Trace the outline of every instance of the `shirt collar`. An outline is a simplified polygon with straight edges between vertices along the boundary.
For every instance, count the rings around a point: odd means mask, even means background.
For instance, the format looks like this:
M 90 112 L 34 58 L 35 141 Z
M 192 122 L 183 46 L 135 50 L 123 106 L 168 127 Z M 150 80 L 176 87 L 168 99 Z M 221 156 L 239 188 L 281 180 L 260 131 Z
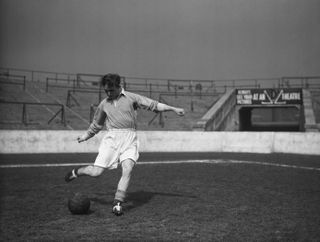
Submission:
M 126 96 L 127 95 L 125 90 L 124 89 L 123 87 L 120 93 L 120 97 L 122 95 Z
M 124 88 L 121 88 L 121 91 L 117 99 L 115 99 L 117 100 L 120 99 L 121 95 L 122 96 L 126 97 L 127 95 L 126 90 L 125 92 Z M 107 102 L 111 102 L 116 101 L 114 100 L 110 100 L 107 98 L 106 97 Z

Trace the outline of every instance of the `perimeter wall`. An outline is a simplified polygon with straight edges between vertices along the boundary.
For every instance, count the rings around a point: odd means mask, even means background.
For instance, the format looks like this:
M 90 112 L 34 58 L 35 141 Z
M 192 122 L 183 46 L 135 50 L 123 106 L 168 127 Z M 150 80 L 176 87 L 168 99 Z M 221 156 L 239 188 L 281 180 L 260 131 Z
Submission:
M 234 152 L 257 153 L 284 153 L 301 154 L 320 155 L 320 132 L 310 132 L 306 133 L 300 132 L 216 132 L 190 131 L 138 131 L 140 145 L 139 150 L 142 152 Z M 30 130 L 0 130 L 0 153 L 6 154 L 23 153 L 94 153 L 98 152 L 100 141 L 103 138 L 105 131 L 100 132 L 99 134 L 87 141 L 79 144 L 75 139 L 85 131 L 67 131 L 63 130 L 59 131 Z

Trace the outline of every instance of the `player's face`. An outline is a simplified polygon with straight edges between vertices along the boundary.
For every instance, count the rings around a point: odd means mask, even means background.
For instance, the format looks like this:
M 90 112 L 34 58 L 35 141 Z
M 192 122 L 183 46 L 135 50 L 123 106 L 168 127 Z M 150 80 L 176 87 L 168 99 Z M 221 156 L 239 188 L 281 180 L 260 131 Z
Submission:
M 118 98 L 119 94 L 120 96 L 121 91 L 121 87 L 111 86 L 106 85 L 105 87 L 104 85 L 104 91 L 106 92 L 108 99 L 109 100 L 113 100 L 117 98 Z

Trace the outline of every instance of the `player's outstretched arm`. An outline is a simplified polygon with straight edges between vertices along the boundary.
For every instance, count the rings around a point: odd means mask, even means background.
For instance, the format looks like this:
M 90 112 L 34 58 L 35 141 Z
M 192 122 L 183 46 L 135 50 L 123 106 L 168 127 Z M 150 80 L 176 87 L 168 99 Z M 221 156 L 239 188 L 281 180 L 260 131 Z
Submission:
M 160 103 L 159 104 L 158 102 L 157 109 L 159 112 L 172 111 L 176 113 L 177 115 L 182 116 L 186 113 L 185 112 L 184 109 L 176 107 L 170 106 L 166 104 Z

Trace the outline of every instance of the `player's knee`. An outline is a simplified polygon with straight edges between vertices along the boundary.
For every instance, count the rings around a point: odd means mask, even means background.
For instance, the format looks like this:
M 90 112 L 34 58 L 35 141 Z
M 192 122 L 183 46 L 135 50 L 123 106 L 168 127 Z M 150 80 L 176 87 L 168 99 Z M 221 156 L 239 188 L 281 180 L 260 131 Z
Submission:
M 103 173 L 104 169 L 104 168 L 99 167 L 95 166 L 91 166 L 90 173 L 91 176 L 93 177 L 97 177 L 101 175 Z
M 128 159 L 122 162 L 122 175 L 125 176 L 130 177 L 134 166 L 134 161 L 130 160 L 132 159 Z

